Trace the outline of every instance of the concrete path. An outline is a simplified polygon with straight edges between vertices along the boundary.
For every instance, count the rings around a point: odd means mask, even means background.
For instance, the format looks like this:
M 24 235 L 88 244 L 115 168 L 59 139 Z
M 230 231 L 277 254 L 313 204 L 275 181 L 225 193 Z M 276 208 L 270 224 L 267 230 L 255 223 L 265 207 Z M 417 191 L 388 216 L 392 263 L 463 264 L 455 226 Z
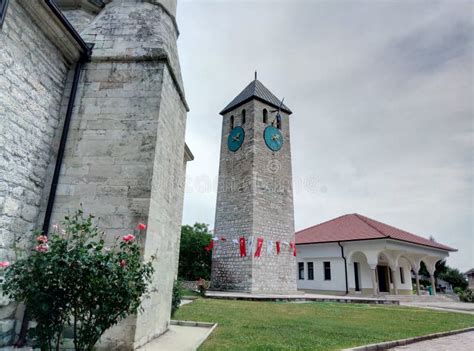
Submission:
M 171 325 L 167 332 L 152 342 L 139 349 L 139 351 L 192 351 L 197 349 L 208 336 L 211 328 L 207 327 L 189 326 Z
M 415 343 L 390 349 L 398 351 L 400 350 L 419 351 L 450 351 L 454 350 L 459 351 L 472 351 L 474 348 L 474 331 L 449 336 Z
M 255 294 L 243 292 L 234 292 L 212 291 L 206 291 L 206 296 L 210 298 L 223 299 L 265 301 L 311 301 L 332 302 L 355 303 L 380 304 L 394 304 L 398 305 L 399 301 L 380 298 L 367 297 L 349 296 L 328 295 L 316 294 L 305 292 L 300 292 L 293 294 Z
M 400 304 L 404 306 L 424 308 L 453 312 L 472 314 L 474 314 L 474 303 L 454 302 L 401 302 Z

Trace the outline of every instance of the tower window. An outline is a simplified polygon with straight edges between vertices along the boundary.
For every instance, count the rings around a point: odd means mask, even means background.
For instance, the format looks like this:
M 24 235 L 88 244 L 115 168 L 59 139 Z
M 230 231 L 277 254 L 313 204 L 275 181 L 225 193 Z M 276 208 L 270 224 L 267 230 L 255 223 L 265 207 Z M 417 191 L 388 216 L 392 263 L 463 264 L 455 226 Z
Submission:
M 230 120 L 230 129 L 231 131 L 234 127 L 234 117 L 235 116 L 231 115 Z
M 268 123 L 268 113 L 267 109 L 263 109 L 263 123 L 266 124 Z
M 242 125 L 245 124 L 246 120 L 246 110 L 244 110 L 246 109 L 242 110 Z
M 282 125 L 281 118 L 280 114 L 277 114 L 276 120 L 277 128 L 280 129 L 281 129 L 281 123 Z

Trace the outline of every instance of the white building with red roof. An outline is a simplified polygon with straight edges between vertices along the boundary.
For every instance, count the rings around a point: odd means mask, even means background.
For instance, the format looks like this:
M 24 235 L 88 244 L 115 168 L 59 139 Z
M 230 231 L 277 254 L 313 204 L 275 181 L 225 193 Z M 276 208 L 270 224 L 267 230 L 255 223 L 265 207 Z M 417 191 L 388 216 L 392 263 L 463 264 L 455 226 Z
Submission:
M 358 214 L 348 214 L 300 231 L 296 233 L 298 289 L 319 293 L 336 294 L 361 294 L 368 295 L 391 294 L 413 294 L 411 271 L 415 272 L 416 290 L 420 295 L 420 287 L 418 275 L 422 261 L 431 276 L 432 290 L 435 294 L 434 272 L 436 262 L 448 257 L 449 253 L 458 250 Z

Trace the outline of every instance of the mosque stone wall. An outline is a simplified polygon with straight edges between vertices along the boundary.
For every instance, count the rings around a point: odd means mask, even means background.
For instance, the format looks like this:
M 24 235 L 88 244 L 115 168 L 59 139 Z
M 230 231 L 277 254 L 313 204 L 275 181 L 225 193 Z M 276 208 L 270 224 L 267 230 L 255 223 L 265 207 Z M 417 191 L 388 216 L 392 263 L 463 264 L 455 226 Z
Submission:
M 58 48 L 23 7 L 21 1 L 11 0 L 8 6 L 5 20 L 0 30 L 0 193 L 0 261 L 13 261 L 32 247 L 31 231 L 41 226 L 41 211 L 42 199 L 49 189 L 48 182 L 57 148 L 57 138 L 60 133 L 64 114 L 62 103 L 70 64 Z M 11 344 L 18 330 L 21 317 L 16 314 L 16 305 L 4 297 L 0 297 L 0 346 Z

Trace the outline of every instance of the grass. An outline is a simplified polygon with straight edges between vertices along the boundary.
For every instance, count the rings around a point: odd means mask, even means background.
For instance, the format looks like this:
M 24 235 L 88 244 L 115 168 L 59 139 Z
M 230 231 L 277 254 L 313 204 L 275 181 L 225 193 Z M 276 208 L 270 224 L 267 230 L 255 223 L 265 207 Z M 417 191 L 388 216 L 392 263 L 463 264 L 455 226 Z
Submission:
M 201 295 L 197 292 L 193 290 L 187 289 L 182 289 L 182 294 L 184 297 L 189 296 L 193 296 L 197 297 Z
M 333 350 L 373 343 L 399 339 L 474 326 L 474 315 L 438 311 L 398 306 L 326 303 L 317 302 L 309 303 L 259 302 L 209 299 L 200 298 L 190 304 L 181 307 L 177 313 L 175 319 L 218 323 L 218 327 L 199 350 Z

